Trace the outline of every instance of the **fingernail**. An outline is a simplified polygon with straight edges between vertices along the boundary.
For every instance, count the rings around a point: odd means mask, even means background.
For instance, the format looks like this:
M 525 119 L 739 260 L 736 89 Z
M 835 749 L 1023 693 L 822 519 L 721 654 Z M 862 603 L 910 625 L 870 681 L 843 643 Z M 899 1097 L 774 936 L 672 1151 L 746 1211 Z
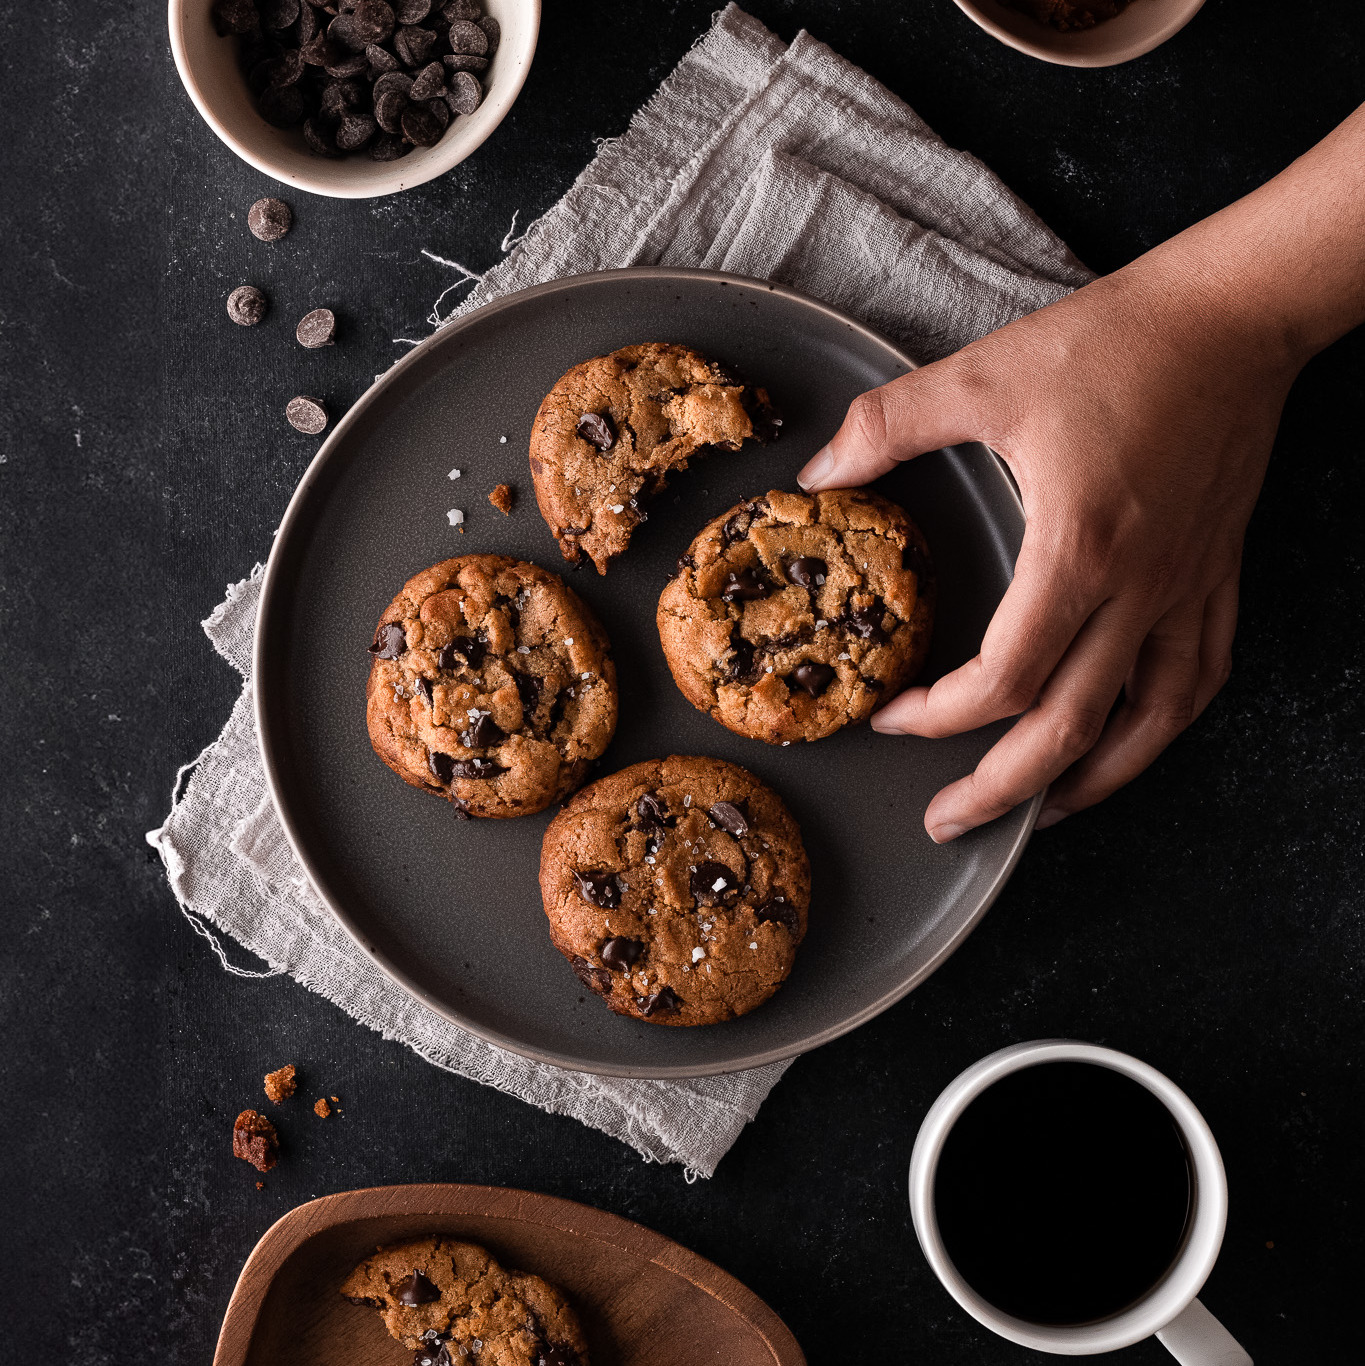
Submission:
M 971 827 L 958 824 L 947 823 L 932 828 L 928 832 L 932 840 L 937 844 L 943 844 L 952 841 L 968 831 Z
M 1042 829 L 1052 826 L 1064 819 L 1069 813 L 1059 807 L 1046 807 L 1039 815 L 1035 823 L 1035 829 Z
M 878 733 L 899 735 L 904 733 L 891 719 L 885 718 L 879 713 L 875 713 L 870 719 L 869 723 L 872 730 Z
M 826 446 L 813 457 L 797 475 L 797 482 L 804 489 L 809 489 L 814 485 L 821 483 L 833 471 L 834 461 L 830 448 Z

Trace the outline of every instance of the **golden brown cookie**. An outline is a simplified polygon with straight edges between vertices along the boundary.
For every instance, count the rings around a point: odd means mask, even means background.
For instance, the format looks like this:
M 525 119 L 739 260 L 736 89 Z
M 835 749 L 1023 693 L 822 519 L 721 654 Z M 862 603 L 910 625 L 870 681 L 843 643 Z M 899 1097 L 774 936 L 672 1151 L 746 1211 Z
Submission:
M 665 655 L 678 687 L 692 704 L 735 732 L 773 743 L 819 739 L 850 723 L 860 722 L 914 679 L 928 653 L 933 615 L 933 582 L 927 544 L 903 510 L 876 494 L 857 489 L 824 492 L 811 496 L 775 491 L 737 506 L 709 523 L 692 543 L 660 598 L 656 619 Z
M 539 507 L 567 559 L 578 563 L 586 552 L 601 573 L 625 550 L 633 529 L 646 519 L 644 504 L 664 487 L 668 472 L 686 467 L 690 458 L 705 446 L 737 451 L 745 440 L 770 441 L 782 423 L 772 412 L 766 392 L 744 384 L 719 365 L 685 346 L 654 343 L 627 347 L 577 365 L 560 379 L 543 401 L 534 424 L 530 444 L 530 464 Z
M 575 796 L 551 824 L 543 842 L 540 883 L 553 941 L 585 985 L 602 996 L 615 1013 L 670 1026 L 711 1024 L 745 1014 L 769 998 L 787 977 L 806 929 L 811 874 L 797 825 L 775 793 L 744 768 L 713 758 L 675 756 L 634 765 L 595 782 Z
M 355 1303 L 378 1307 L 389 1334 L 416 1352 L 415 1366 L 589 1366 L 587 1343 L 572 1305 L 559 1289 L 540 1278 L 503 1268 L 483 1246 L 441 1237 L 430 1237 L 384 1247 L 354 1269 L 341 1287 L 341 1294 Z
M 617 714 L 616 678 L 606 635 L 587 606 L 556 576 L 535 565 L 500 556 L 472 555 L 447 560 L 411 578 L 383 614 L 370 649 L 374 657 L 367 686 L 367 723 L 375 753 L 409 784 L 448 798 L 460 816 L 511 817 L 535 813 L 575 789 L 613 736 Z

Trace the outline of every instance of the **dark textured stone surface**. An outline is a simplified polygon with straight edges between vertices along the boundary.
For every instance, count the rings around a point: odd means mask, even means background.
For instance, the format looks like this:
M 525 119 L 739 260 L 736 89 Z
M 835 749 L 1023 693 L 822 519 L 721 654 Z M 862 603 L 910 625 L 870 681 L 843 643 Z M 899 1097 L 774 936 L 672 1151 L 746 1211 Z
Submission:
M 2 1359 L 206 1363 L 240 1263 L 271 1221 L 306 1197 L 370 1183 L 443 1179 L 525 1185 L 592 1202 L 660 1229 L 724 1264 L 782 1312 L 817 1365 L 850 1360 L 985 1363 L 1043 1360 L 988 1338 L 954 1308 L 926 1270 L 909 1227 L 903 1184 L 914 1129 L 939 1087 L 979 1054 L 1020 1038 L 1069 1034 L 1129 1048 L 1171 1073 L 1205 1110 L 1223 1145 L 1233 1189 L 1228 1244 L 1204 1296 L 1262 1363 L 1347 1360 L 1358 1337 L 1348 1313 L 1360 1258 L 1361 773 L 1361 414 L 1365 341 L 1358 333 L 1313 363 L 1295 390 L 1249 543 L 1236 677 L 1202 722 L 1147 775 L 1101 809 L 1040 835 L 986 924 L 932 981 L 872 1025 L 796 1064 L 711 1182 L 691 1184 L 588 1129 L 437 1071 L 289 981 L 229 978 L 179 916 L 143 832 L 161 821 L 174 769 L 217 733 L 237 690 L 197 623 L 259 556 L 315 443 L 284 425 L 283 403 L 305 389 L 340 414 L 413 335 L 451 273 L 419 248 L 483 268 L 518 208 L 522 226 L 562 194 L 601 137 L 616 134 L 705 25 L 713 4 L 548 6 L 539 55 L 523 96 L 492 142 L 447 177 L 394 199 L 352 204 L 294 195 L 295 231 L 271 246 L 247 234 L 246 207 L 280 188 L 237 161 L 197 120 L 169 61 L 161 8 L 12 5 L 4 144 L 5 286 L 0 345 L 0 629 L 6 668 L 0 707 L 0 888 L 8 929 L 0 993 L 6 1203 Z M 906 96 L 937 129 L 993 166 L 1097 268 L 1107 269 L 1256 184 L 1340 120 L 1360 97 L 1365 36 L 1351 0 L 1302 0 L 1293 25 L 1270 0 L 1212 0 L 1190 28 L 1155 55 L 1107 72 L 1052 69 L 1003 49 L 949 4 L 755 0 L 753 10 L 789 38 L 803 23 Z M 277 1113 L 285 1157 L 258 1193 L 255 1172 L 230 1156 L 231 1120 L 282 1061 L 300 1064 L 300 1097 Z M 291 323 L 320 299 L 337 300 L 345 344 L 303 355 Z M 222 301 L 244 279 L 267 289 L 275 307 L 258 329 L 235 328 Z M 324 1123 L 307 1103 L 335 1092 L 344 1112 Z M 1151 1342 L 1118 1359 L 1167 1361 Z

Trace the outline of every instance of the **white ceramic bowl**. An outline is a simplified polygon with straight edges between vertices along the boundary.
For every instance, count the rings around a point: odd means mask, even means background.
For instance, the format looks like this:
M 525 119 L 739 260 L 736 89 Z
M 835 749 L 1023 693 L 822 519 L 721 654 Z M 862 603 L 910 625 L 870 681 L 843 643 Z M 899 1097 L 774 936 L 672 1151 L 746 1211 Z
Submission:
M 291 187 L 336 198 L 369 198 L 395 193 L 441 175 L 470 155 L 497 127 L 517 97 L 528 74 L 537 41 L 541 0 L 484 0 L 484 8 L 501 26 L 501 43 L 484 74 L 485 98 L 473 115 L 455 117 L 439 143 L 429 148 L 418 148 L 394 162 L 375 162 L 363 152 L 335 160 L 316 156 L 306 148 L 299 128 L 279 129 L 266 122 L 257 111 L 238 63 L 236 38 L 217 35 L 210 18 L 212 0 L 169 0 L 170 43 L 180 78 L 200 114 L 220 139 L 248 164 Z
M 958 7 L 982 28 L 1014 49 L 1052 63 L 1081 67 L 1105 67 L 1125 62 L 1151 51 L 1184 27 L 1202 6 L 1205 0 L 1134 0 L 1123 13 L 1086 31 L 1060 32 L 994 0 L 954 0 Z

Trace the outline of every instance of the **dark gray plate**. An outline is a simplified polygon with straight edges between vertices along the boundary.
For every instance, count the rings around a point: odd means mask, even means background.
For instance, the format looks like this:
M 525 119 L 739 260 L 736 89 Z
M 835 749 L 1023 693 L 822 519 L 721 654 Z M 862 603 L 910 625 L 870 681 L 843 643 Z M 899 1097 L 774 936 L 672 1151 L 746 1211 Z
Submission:
M 889 1006 L 935 970 L 980 919 L 1018 860 L 1036 813 L 1036 802 L 948 846 L 935 847 L 921 826 L 928 799 L 944 783 L 973 769 L 996 730 L 937 741 L 880 737 L 864 725 L 814 744 L 775 748 L 734 735 L 690 707 L 671 682 L 653 623 L 657 599 L 677 557 L 707 520 L 742 498 L 793 484 L 798 467 L 834 432 L 853 396 L 906 371 L 911 363 L 886 340 L 834 310 L 778 286 L 710 273 L 642 268 L 571 278 L 515 294 L 441 330 L 393 367 L 338 424 L 299 484 L 274 543 L 262 595 L 255 650 L 255 709 L 267 775 L 290 839 L 320 895 L 375 962 L 430 1008 L 505 1048 L 566 1067 L 605 1074 L 657 1077 L 715 1074 L 788 1057 L 837 1037 Z M 525 451 L 540 398 L 574 362 L 647 339 L 686 342 L 766 385 L 786 418 L 781 441 L 770 447 L 708 457 L 674 480 L 606 578 L 589 568 L 570 577 L 612 639 L 621 693 L 620 726 L 599 772 L 671 753 L 715 755 L 747 766 L 781 793 L 800 824 L 815 874 L 810 930 L 790 979 L 772 1000 L 742 1020 L 707 1028 L 666 1028 L 620 1019 L 582 988 L 548 938 L 536 880 L 541 840 L 554 811 L 516 820 L 457 822 L 444 802 L 406 786 L 372 754 L 365 727 L 366 648 L 382 610 L 410 575 L 452 554 L 496 551 L 568 571 L 535 506 Z M 937 564 L 940 590 L 931 678 L 971 657 L 1009 578 L 1024 526 L 1019 502 L 1003 467 L 979 445 L 910 461 L 878 485 L 922 526 Z M 509 519 L 490 508 L 486 493 L 501 480 L 517 486 L 518 506 Z M 447 525 L 447 508 L 466 510 L 465 535 Z

